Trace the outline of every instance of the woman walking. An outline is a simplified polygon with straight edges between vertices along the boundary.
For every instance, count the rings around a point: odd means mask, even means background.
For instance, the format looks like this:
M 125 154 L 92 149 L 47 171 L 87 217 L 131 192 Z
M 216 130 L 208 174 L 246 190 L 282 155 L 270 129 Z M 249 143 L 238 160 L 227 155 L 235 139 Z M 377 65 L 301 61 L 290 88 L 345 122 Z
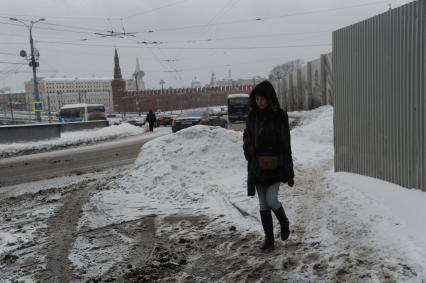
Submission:
M 156 117 L 152 110 L 153 109 L 150 109 L 148 115 L 147 113 L 146 119 L 145 121 L 149 123 L 149 128 L 150 132 L 153 132 L 154 126 L 156 121 Z
M 291 187 L 294 185 L 294 175 L 290 139 L 290 133 L 287 113 L 281 109 L 274 89 L 272 85 L 269 81 L 264 81 L 255 86 L 250 95 L 251 109 L 246 124 L 246 128 L 244 131 L 244 153 L 248 163 L 248 195 L 253 196 L 257 190 L 259 200 L 260 214 L 262 224 L 265 235 L 265 239 L 261 247 L 262 250 L 274 248 L 274 239 L 272 215 L 271 211 L 276 215 L 281 227 L 281 238 L 283 241 L 288 239 L 290 233 L 288 220 L 283 207 L 278 198 L 278 191 L 281 182 L 286 183 Z

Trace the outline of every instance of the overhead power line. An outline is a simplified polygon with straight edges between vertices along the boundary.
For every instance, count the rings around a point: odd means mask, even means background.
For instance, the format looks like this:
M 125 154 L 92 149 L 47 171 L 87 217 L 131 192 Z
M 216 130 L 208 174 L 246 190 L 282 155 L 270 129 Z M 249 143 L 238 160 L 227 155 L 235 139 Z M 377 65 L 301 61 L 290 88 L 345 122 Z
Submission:
M 147 11 L 138 13 L 131 15 L 122 17 L 122 19 L 126 19 L 134 17 L 139 16 L 150 13 L 167 8 L 185 2 L 189 1 L 187 0 L 180 0 L 169 4 L 152 9 Z
M 291 33 L 286 33 L 264 34 L 257 35 L 243 36 L 227 37 L 219 38 L 210 38 L 204 39 L 186 40 L 170 41 L 160 42 L 164 44 L 175 43 L 192 43 L 205 42 L 222 41 L 231 40 L 235 41 L 237 39 L 245 39 L 260 38 L 275 37 L 282 36 L 303 35 L 325 33 L 330 33 L 333 31 L 331 30 L 322 30 L 318 31 L 303 32 Z
M 290 45 L 266 46 L 255 46 L 233 47 L 162 47 L 162 49 L 179 50 L 183 49 L 194 50 L 234 50 L 257 49 L 271 49 L 290 48 L 311 47 L 328 46 L 332 46 L 329 44 L 319 43 L 321 44 L 312 44 Z M 82 46 L 105 47 L 111 47 L 130 48 L 153 49 L 157 49 L 157 47 L 142 46 L 128 45 L 104 44 L 95 44 L 73 43 L 66 42 L 44 41 L 36 41 L 39 43 L 59 44 L 68 45 Z
M 398 1 L 399 0 L 388 0 L 386 1 L 379 1 L 361 4 L 334 8 L 315 10 L 302 12 L 292 13 L 277 16 L 265 17 L 261 17 L 242 20 L 238 20 L 225 22 L 211 23 L 185 26 L 159 29 L 153 29 L 137 32 L 140 33 L 147 33 L 160 32 L 181 30 L 198 28 L 202 28 L 223 25 L 229 25 L 246 23 L 264 21 L 298 16 L 302 16 L 310 14 L 315 14 L 343 10 L 376 5 L 381 4 Z
M 243 36 L 222 37 L 214 38 L 192 39 L 185 39 L 173 41 L 149 41 L 147 40 L 143 41 L 137 40 L 135 41 L 131 40 L 131 42 L 142 44 L 162 44 L 185 43 L 193 43 L 206 42 L 223 41 L 230 40 L 234 41 L 240 39 L 265 38 L 272 37 L 287 36 L 308 35 L 324 33 L 331 33 L 333 30 L 319 30 L 317 31 L 310 31 L 287 33 L 258 34 Z M 65 40 L 60 42 L 72 43 L 74 42 L 89 41 L 95 41 L 101 39 L 97 36 L 90 39 L 87 38 L 81 39 Z M 22 44 L 17 42 L 4 42 L 1 44 Z M 23 45 L 26 42 L 22 42 Z M 38 40 L 43 40 L 42 38 Z
M 84 17 L 62 16 L 48 16 L 44 15 L 42 16 L 38 15 L 18 14 L 9 15 L 5 14 L 0 14 L 4 19 L 7 15 L 9 17 L 13 16 L 14 17 L 30 17 L 28 18 L 36 17 L 40 17 L 60 19 L 79 20 L 95 20 L 104 21 L 107 17 Z M 142 12 L 126 16 L 116 18 L 108 17 L 109 19 L 118 20 L 122 18 L 123 19 L 130 18 L 143 15 L 168 8 L 188 1 L 189 0 L 180 0 L 172 3 L 161 6 Z
M 42 22 L 44 23 L 40 23 L 41 25 L 52 26 L 68 28 L 73 29 L 81 30 L 86 31 L 86 32 L 90 30 L 90 31 L 99 32 L 104 32 L 105 30 L 98 28 L 93 28 L 83 27 L 77 26 L 65 25 L 53 23 Z
M 58 29 L 46 27 L 40 26 L 36 28 L 40 30 L 49 30 L 65 32 L 75 33 L 86 34 L 93 34 L 93 32 L 76 31 L 67 29 Z M 22 25 L 13 23 L 5 22 L 0 22 L 0 24 L 9 25 L 15 26 L 22 27 Z
M 20 62 L 22 63 L 18 62 L 10 62 L 0 61 L 0 64 L 8 64 L 19 65 L 23 65 L 26 63 Z
M 265 21 L 277 19 L 284 18 L 299 16 L 337 11 L 362 7 L 373 6 L 386 3 L 398 1 L 399 0 L 389 0 L 383 1 L 384 0 L 354 5 L 345 6 L 334 8 L 323 9 L 300 12 L 290 13 L 285 14 L 276 16 L 254 18 L 242 20 L 223 22 L 202 24 L 168 28 L 158 29 L 151 29 L 143 31 L 138 31 L 134 33 L 145 33 L 160 32 L 181 30 L 198 28 L 213 27 L 211 26 L 226 25 L 239 24 L 253 22 Z M 87 34 L 101 31 L 100 29 L 88 28 L 67 25 L 67 27 L 71 29 L 55 29 L 42 26 L 39 26 L 38 29 L 42 29 L 49 30 Z M 49 23 L 49 25 L 61 27 L 66 25 L 61 25 L 53 23 Z M 0 24 L 16 25 L 17 24 L 10 23 L 0 22 Z M 5 16 L 0 16 L 2 18 L 10 18 Z M 188 1 L 186 0 L 176 1 L 179 2 Z M 127 17 L 121 17 L 120 20 Z M 77 30 L 70 30 L 75 29 Z
M 12 71 L 6 71 L 0 70 L 0 74 L 30 74 L 33 72 L 31 71 L 18 71 L 20 70 Z M 51 70 L 49 69 L 45 70 L 41 69 L 36 71 L 38 72 L 36 73 L 54 73 L 59 72 L 56 70 Z
M 14 56 L 18 56 L 18 54 L 16 53 L 0 52 L 0 55 L 7 55 Z
M 0 76 L 0 82 L 3 82 L 10 76 L 21 69 L 23 66 L 24 65 L 19 65 L 21 66 L 18 66 L 14 69 L 7 70 L 10 72 L 8 72 L 2 73 Z
M 383 1 L 378 1 L 360 4 L 340 7 L 323 9 L 308 11 L 303 12 L 289 13 L 277 16 L 272 16 L 268 17 L 258 18 L 255 20 L 268 20 L 273 19 L 290 17 L 306 15 L 311 14 L 323 13 L 328 12 L 343 10 L 348 9 L 363 7 L 369 6 L 373 6 L 375 5 L 398 1 L 399 0 L 389 0 L 385 1 L 381 0 Z

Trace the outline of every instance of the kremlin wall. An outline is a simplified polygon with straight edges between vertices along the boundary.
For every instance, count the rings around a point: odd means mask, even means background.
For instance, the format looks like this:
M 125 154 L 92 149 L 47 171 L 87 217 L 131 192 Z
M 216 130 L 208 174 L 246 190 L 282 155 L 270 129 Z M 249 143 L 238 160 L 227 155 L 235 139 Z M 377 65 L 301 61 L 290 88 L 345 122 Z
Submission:
M 164 111 L 195 108 L 202 107 L 227 105 L 227 95 L 235 93 L 250 93 L 254 85 L 225 86 L 186 88 L 152 90 L 130 91 L 126 90 L 126 81 L 122 78 L 117 51 L 116 49 L 114 60 L 115 64 L 114 69 L 114 78 L 111 83 L 112 91 L 113 106 L 114 112 L 146 112 L 151 109 L 155 111 L 159 110 Z

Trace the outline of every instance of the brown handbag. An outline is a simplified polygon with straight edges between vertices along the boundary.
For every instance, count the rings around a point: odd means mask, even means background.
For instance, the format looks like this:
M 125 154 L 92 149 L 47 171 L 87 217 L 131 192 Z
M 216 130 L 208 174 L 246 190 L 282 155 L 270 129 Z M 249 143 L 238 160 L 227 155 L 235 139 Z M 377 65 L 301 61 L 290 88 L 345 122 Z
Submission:
M 281 161 L 280 156 L 256 156 L 257 158 L 258 163 L 261 169 L 266 170 L 272 170 L 276 169 L 281 165 Z

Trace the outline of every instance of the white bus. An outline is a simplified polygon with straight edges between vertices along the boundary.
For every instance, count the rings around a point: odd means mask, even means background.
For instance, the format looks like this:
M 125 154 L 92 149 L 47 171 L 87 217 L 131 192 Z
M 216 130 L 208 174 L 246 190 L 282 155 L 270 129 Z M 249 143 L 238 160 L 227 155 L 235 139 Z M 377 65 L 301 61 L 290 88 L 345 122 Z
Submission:
M 247 119 L 249 111 L 250 111 L 250 101 L 249 94 L 244 93 L 241 93 L 237 94 L 229 94 L 228 97 L 228 119 L 230 123 L 232 123 L 236 121 L 244 121 Z
M 72 122 L 89 121 L 102 120 L 106 120 L 105 110 L 105 106 L 102 104 L 69 104 L 61 107 L 59 113 L 58 117 L 60 122 Z

